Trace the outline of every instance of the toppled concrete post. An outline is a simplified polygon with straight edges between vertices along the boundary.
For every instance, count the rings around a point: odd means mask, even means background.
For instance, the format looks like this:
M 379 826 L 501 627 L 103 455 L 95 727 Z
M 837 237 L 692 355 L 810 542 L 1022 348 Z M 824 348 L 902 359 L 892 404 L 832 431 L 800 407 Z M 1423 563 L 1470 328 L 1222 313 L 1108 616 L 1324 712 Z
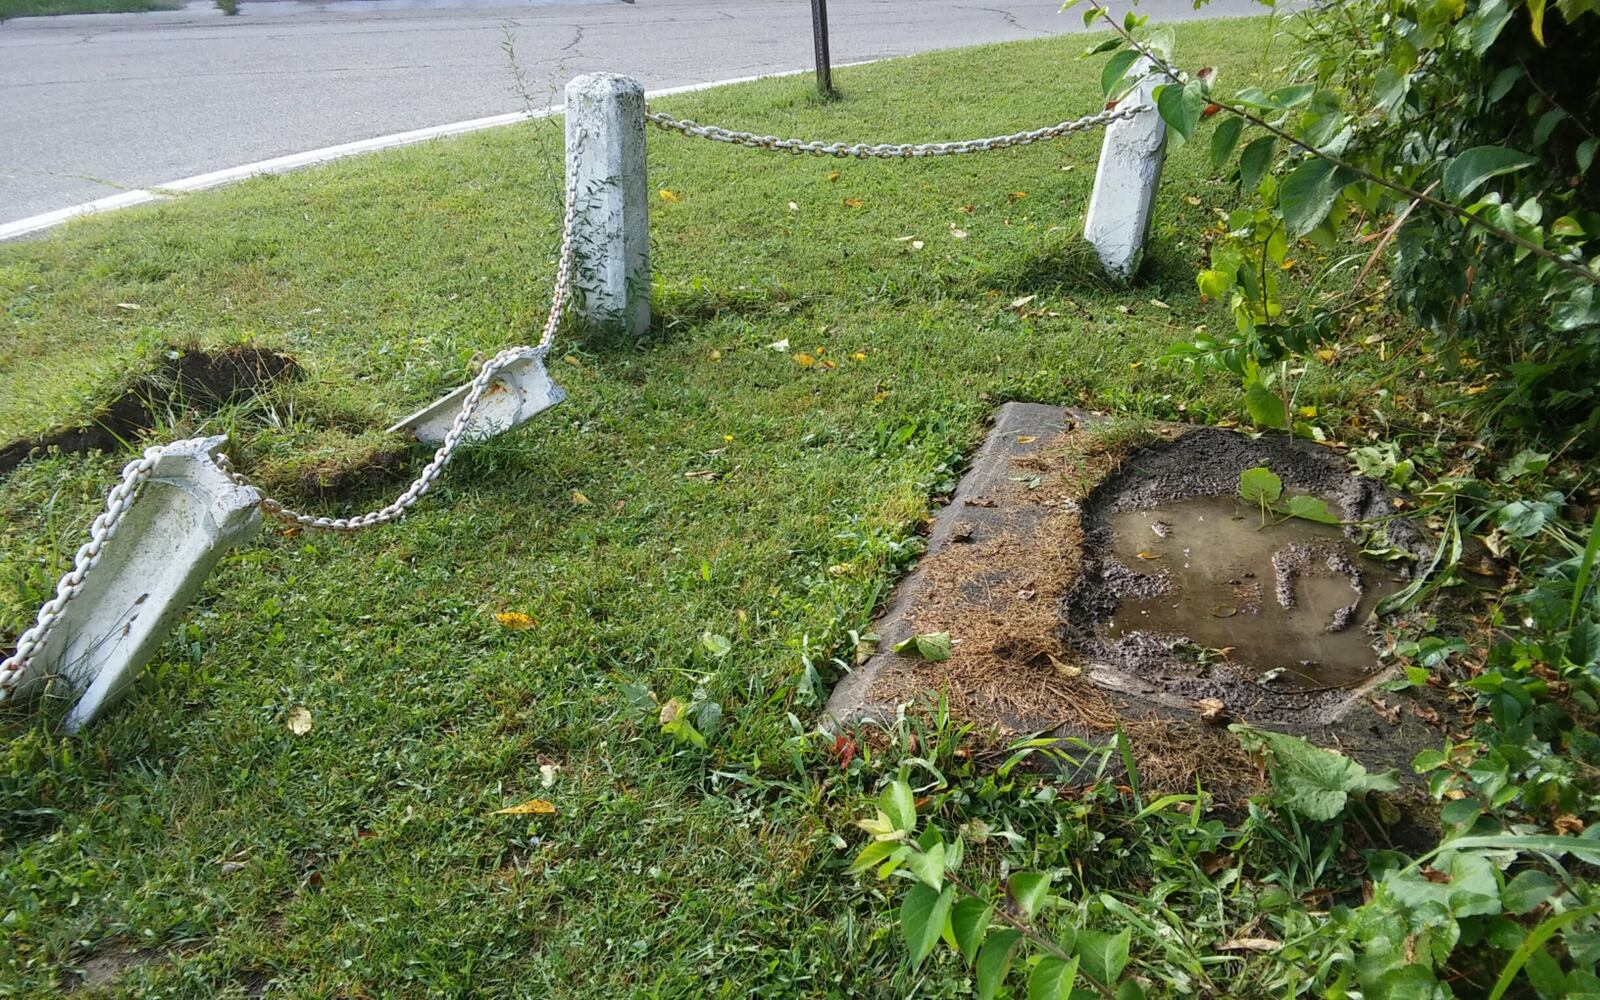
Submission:
M 1107 127 L 1085 222 L 1085 238 L 1094 246 L 1109 279 L 1120 284 L 1132 281 L 1143 258 L 1165 156 L 1168 129 L 1156 111 L 1152 91 L 1167 80 L 1146 57 L 1139 59 L 1131 68 L 1129 77 L 1140 80 L 1119 104 L 1122 108 L 1142 106 L 1147 110 L 1131 118 L 1114 121 Z
M 252 488 L 236 485 L 212 460 L 225 437 L 185 440 L 166 446 L 96 566 L 62 612 L 44 646 L 34 655 L 13 690 L 20 696 L 56 678 L 83 692 L 63 724 L 70 733 L 93 721 L 131 684 L 160 646 L 213 567 L 229 549 L 253 536 L 260 527 L 260 495 Z
M 573 198 L 574 291 L 581 317 L 591 327 L 638 336 L 649 331 L 651 282 L 649 264 L 648 200 L 643 89 L 636 80 L 613 74 L 585 74 L 567 84 L 565 111 L 568 197 Z
M 468 422 L 463 438 L 469 441 L 480 440 L 508 431 L 564 400 L 567 394 L 550 378 L 544 363 L 549 348 L 533 347 L 500 369 L 490 382 Z M 443 443 L 471 387 L 468 382 L 429 406 L 411 415 L 388 429 L 390 433 L 403 433 L 424 444 L 439 445 Z

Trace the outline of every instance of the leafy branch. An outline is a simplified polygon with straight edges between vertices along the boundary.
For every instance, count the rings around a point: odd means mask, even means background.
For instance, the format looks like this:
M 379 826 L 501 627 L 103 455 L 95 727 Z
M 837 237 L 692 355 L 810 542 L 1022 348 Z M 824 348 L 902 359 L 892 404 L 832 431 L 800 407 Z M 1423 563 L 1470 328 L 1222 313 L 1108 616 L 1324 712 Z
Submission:
M 1210 83 L 1202 76 L 1197 78 L 1206 99 L 1219 111 L 1226 112 L 1310 154 L 1335 168 L 1399 194 L 1413 201 L 1457 217 L 1465 224 L 1496 236 L 1590 284 L 1600 286 L 1600 273 L 1581 263 L 1551 251 L 1545 247 L 1514 232 L 1496 225 L 1461 206 L 1432 195 L 1430 190 L 1420 190 L 1373 172 L 1329 152 L 1276 125 L 1242 106 L 1218 99 L 1210 93 Z M 1100 0 L 1087 0 L 1097 16 L 1105 21 L 1131 49 L 1147 59 L 1159 71 L 1173 81 L 1182 81 L 1188 76 L 1173 65 L 1154 48 L 1138 40 L 1126 25 L 1118 21 Z M 1167 108 L 1177 107 L 1177 103 L 1158 100 L 1158 109 L 1171 125 Z M 1074 6 L 1079 0 L 1068 0 L 1066 7 Z

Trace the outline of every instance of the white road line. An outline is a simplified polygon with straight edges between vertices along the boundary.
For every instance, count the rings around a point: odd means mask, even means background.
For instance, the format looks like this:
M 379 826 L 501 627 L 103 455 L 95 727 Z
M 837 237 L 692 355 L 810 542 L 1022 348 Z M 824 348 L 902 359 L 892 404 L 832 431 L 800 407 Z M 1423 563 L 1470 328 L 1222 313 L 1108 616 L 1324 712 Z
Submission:
M 479 118 L 387 135 L 264 160 L 121 193 L 0 225 L 0 242 L 42 232 L 73 219 L 169 198 L 172 193 L 195 192 L 228 184 L 265 174 L 276 174 L 325 163 L 333 160 L 558 114 L 564 110 L 561 104 L 534 110 Z M 647 99 L 812 72 L 808 68 L 719 80 L 648 91 Z M 865 61 L 835 66 L 841 68 L 864 65 Z

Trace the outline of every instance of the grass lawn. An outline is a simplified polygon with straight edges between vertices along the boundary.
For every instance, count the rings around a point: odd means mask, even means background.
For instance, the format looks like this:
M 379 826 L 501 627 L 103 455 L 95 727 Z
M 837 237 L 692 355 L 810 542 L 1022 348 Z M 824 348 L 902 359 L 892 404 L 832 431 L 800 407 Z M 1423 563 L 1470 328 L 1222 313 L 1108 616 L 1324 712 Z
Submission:
M 180 9 L 183 3 L 172 0 L 0 0 L 0 20 L 19 17 L 70 14 L 137 12 Z
M 1146 284 L 1106 289 L 1078 237 L 1100 139 L 934 162 L 856 162 L 743 151 L 651 131 L 651 188 L 658 327 L 643 344 L 564 336 L 556 375 L 571 397 L 525 429 L 467 452 L 401 525 L 350 537 L 268 532 L 228 559 L 128 700 L 82 739 L 52 736 L 47 721 L 10 716 L 0 752 L 0 995 L 52 997 L 87 975 L 107 996 L 945 996 L 965 992 L 967 975 L 948 955 L 910 972 L 884 893 L 843 872 L 869 770 L 847 774 L 808 736 L 851 629 L 865 629 L 987 414 L 1004 399 L 1078 402 L 1168 419 L 1235 414 L 1237 390 L 1151 360 L 1196 324 L 1227 324 L 1192 285 L 1213 207 L 1228 193 L 1209 177 L 1204 143 L 1176 151 L 1167 166 Z M 294 353 L 308 377 L 201 422 L 179 414 L 160 436 L 222 431 L 239 465 L 292 497 L 329 512 L 368 508 L 396 489 L 393 479 L 340 498 L 294 497 L 306 471 L 360 464 L 379 429 L 462 379 L 473 355 L 528 338 L 547 302 L 559 213 L 559 123 L 531 123 L 261 180 L 73 225 L 37 241 L 0 246 L 0 440 L 79 418 L 166 347 L 252 342 Z M 1099 61 L 1077 62 L 1083 37 L 893 60 L 836 74 L 845 96 L 817 102 L 804 76 L 698 93 L 660 102 L 676 114 L 803 137 L 877 140 L 990 135 L 1072 117 L 1099 106 Z M 26 463 L 0 483 L 0 634 L 14 634 L 76 543 L 126 455 L 50 456 Z M 1249 77 L 1264 21 L 1219 21 L 1178 27 L 1179 53 Z M 723 709 L 706 752 L 668 742 L 639 693 L 715 700 Z M 1090 869 L 1085 889 L 1138 891 L 1135 858 Z M 490 815 L 535 795 L 553 801 L 558 816 Z M 1341 383 L 1311 383 L 1305 403 L 1338 406 Z M 731 639 L 719 660 L 699 643 L 706 630 Z M 520 611 L 533 627 L 509 630 L 494 615 Z M 313 728 L 297 736 L 290 710 L 310 710 Z

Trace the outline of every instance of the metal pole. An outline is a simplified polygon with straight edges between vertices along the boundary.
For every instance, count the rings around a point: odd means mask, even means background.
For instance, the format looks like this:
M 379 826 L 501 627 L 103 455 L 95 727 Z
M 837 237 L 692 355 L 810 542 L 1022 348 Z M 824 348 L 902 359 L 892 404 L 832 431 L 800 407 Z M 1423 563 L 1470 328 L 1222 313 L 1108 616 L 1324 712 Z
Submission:
M 817 81 L 819 91 L 824 97 L 831 96 L 834 92 L 831 80 L 831 67 L 827 18 L 826 0 L 811 0 Z

